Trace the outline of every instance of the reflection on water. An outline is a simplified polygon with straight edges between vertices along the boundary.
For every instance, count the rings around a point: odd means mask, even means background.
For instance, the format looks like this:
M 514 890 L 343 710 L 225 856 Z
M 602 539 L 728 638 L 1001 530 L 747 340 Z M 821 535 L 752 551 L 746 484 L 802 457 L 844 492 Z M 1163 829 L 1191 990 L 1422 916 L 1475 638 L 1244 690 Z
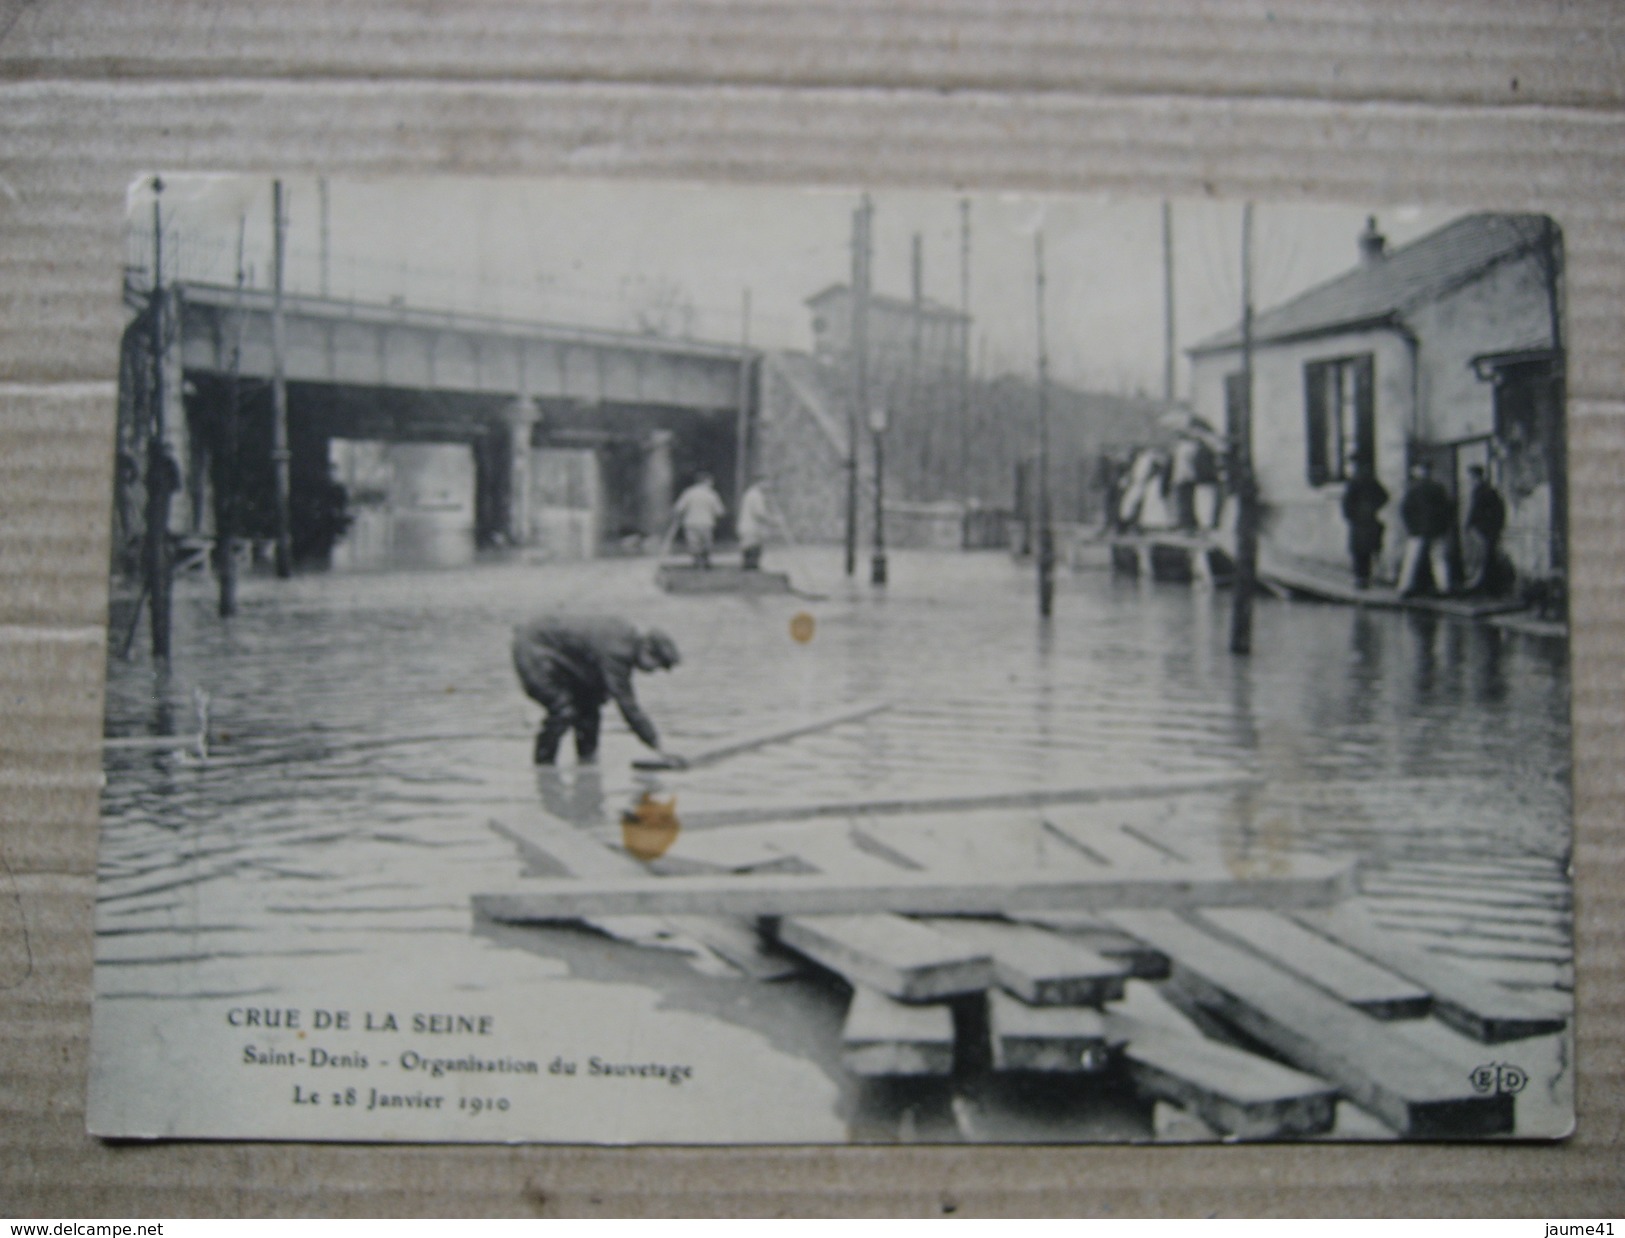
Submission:
M 886 595 L 841 580 L 834 555 L 809 550 L 776 563 L 828 599 L 665 596 L 655 588 L 648 562 L 476 566 L 452 571 L 245 581 L 239 618 L 222 624 L 205 592 L 178 599 L 175 668 L 111 660 L 107 733 L 117 736 L 184 735 L 194 727 L 193 689 L 207 692 L 213 724 L 209 759 L 174 748 L 109 750 L 99 906 L 99 992 L 166 995 L 253 990 L 255 958 L 334 953 L 391 957 L 403 935 L 469 934 L 469 895 L 519 871 L 513 844 L 487 825 L 538 811 L 587 827 L 613 826 L 644 792 L 671 798 L 684 825 L 721 814 L 873 799 L 971 797 L 1020 789 L 1155 784 L 1171 775 L 1252 772 L 1257 787 L 1173 800 L 1154 824 L 1262 872 L 1304 852 L 1361 858 L 1363 888 L 1389 922 L 1509 984 L 1567 984 L 1568 678 L 1562 645 L 1429 615 L 1261 602 L 1252 658 L 1229 656 L 1226 595 L 1082 574 L 1063 580 L 1051 626 L 1036 623 L 1029 570 L 998 555 L 894 554 Z M 689 772 L 652 778 L 630 773 L 637 741 L 609 719 L 600 766 L 537 773 L 528 762 L 536 711 L 519 693 L 508 658 L 510 626 L 548 608 L 613 612 L 672 632 L 684 654 L 675 673 L 638 676 L 639 694 L 674 750 L 701 750 L 725 738 L 872 701 L 891 702 L 886 712 Z M 1465 893 L 1447 915 L 1412 887 L 1443 872 Z M 932 1131 L 945 1113 L 937 1094 L 885 1110 Z M 814 640 L 793 641 L 789 621 L 803 609 L 816 617 Z M 684 969 L 659 957 L 646 964 L 669 986 Z M 856 1097 L 851 1120 L 864 1127 L 874 1098 Z M 1521 924 L 1515 943 L 1494 944 L 1506 922 Z M 1007 1098 L 981 1096 L 978 1112 L 996 1112 Z M 776 986 L 749 997 L 771 1010 Z

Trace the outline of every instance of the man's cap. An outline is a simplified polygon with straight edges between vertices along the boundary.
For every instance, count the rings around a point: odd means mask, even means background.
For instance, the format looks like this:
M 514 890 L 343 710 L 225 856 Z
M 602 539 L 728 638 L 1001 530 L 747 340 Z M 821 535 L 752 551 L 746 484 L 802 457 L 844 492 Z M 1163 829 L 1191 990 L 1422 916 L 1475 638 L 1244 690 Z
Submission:
M 654 659 L 661 667 L 669 669 L 679 664 L 680 656 L 676 643 L 670 636 L 658 629 L 651 629 L 643 635 L 644 644 Z

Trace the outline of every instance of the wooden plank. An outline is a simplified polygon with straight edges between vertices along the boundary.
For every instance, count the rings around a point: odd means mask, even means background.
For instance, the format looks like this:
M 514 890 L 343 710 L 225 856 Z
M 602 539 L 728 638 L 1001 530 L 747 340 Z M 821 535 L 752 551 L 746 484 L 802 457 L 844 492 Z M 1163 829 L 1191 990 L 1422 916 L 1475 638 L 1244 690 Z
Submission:
M 794 960 L 764 948 L 753 922 L 706 916 L 673 916 L 651 923 L 644 917 L 586 916 L 581 917 L 589 926 L 618 939 L 669 949 L 701 949 L 716 955 L 755 980 L 773 980 L 797 974 L 801 969 Z M 629 873 L 641 875 L 642 865 L 627 853 L 609 848 L 590 833 L 560 825 L 548 826 L 530 821 L 492 821 L 490 828 L 514 842 L 532 862 L 539 862 L 561 876 L 617 878 Z
M 1205 906 L 1262 905 L 1280 908 L 1324 905 L 1346 896 L 1351 878 L 1350 865 L 1315 858 L 1297 859 L 1296 874 L 1240 879 L 1212 866 L 1169 867 L 1146 873 L 1125 871 L 1109 876 L 1039 875 L 993 882 L 944 879 L 929 873 L 901 872 L 887 878 L 846 881 L 823 875 L 701 876 L 582 881 L 539 879 L 519 882 L 508 889 L 474 896 L 476 909 L 492 919 L 516 924 L 612 914 L 851 915 L 885 910 L 901 914 L 997 916 L 1008 910 L 1050 909 L 1181 908 Z
M 1109 960 L 1121 963 L 1130 978 L 1153 980 L 1165 979 L 1169 973 L 1169 961 L 1165 955 L 1130 935 L 1107 925 L 1091 912 L 1037 910 L 1011 912 L 1009 918 L 1017 922 L 1033 924 L 1063 933 L 1070 939 Z
M 791 848 L 763 832 L 742 830 L 701 830 L 685 829 L 664 858 L 686 860 L 724 872 L 792 871 L 809 872 L 813 867 L 800 860 Z M 607 831 L 599 830 L 594 834 L 609 847 Z
M 916 1076 L 945 1076 L 952 1073 L 954 1061 L 954 1025 L 950 1007 L 940 1004 L 906 1004 L 861 985 L 854 988 L 842 1031 L 842 1063 L 852 1073 L 867 1077 Z
M 1404 1135 L 1425 1137 L 1463 1137 L 1511 1133 L 1514 1119 L 1512 1097 L 1479 1094 L 1455 1066 L 1417 1048 L 1377 1021 L 1346 1006 L 1298 978 L 1170 912 L 1133 910 L 1111 913 L 1110 920 L 1167 953 L 1175 965 L 1172 980 L 1197 1001 L 1300 1067 L 1325 1078 Z
M 961 918 L 934 918 L 923 922 L 929 927 L 968 946 L 990 953 L 998 986 L 1031 1005 L 1096 1005 L 1122 997 L 1128 970 L 1124 963 L 1107 959 L 1076 942 L 1038 927 L 993 920 Z
M 1044 830 L 1036 812 L 997 808 L 934 813 L 908 817 L 864 817 L 853 820 L 852 838 L 855 845 L 893 860 L 899 867 L 929 870 L 940 875 L 978 876 L 986 880 L 998 872 L 1086 870 L 1091 862 L 1072 846 Z
M 1247 908 L 1211 909 L 1201 913 L 1201 919 L 1351 1006 L 1381 1020 L 1425 1017 L 1432 1005 L 1429 991 L 1277 913 Z
M 1095 1074 L 1105 1069 L 1120 1042 L 1109 1035 L 1099 1011 L 1085 1007 L 1034 1007 L 995 989 L 988 994 L 988 1017 L 993 1069 L 997 1070 L 1074 1074 Z
M 1182 859 L 1169 849 L 1125 832 L 1116 823 L 1106 819 L 1085 820 L 1076 814 L 1049 813 L 1042 824 L 1047 831 L 1057 836 L 1097 863 L 1113 868 L 1139 868 L 1182 863 Z
M 1434 1013 L 1447 1024 L 1488 1045 L 1554 1032 L 1566 1026 L 1566 1000 L 1554 994 L 1552 1000 L 1544 1002 L 1477 976 L 1456 962 L 1432 955 L 1375 926 L 1366 914 L 1353 906 L 1344 906 L 1323 915 L 1297 917 L 1301 924 L 1355 951 L 1427 989 L 1432 995 Z
M 658 586 L 669 593 L 702 595 L 728 593 L 755 595 L 788 593 L 792 591 L 789 576 L 785 573 L 757 570 L 748 571 L 732 564 L 717 564 L 707 568 L 699 568 L 686 564 L 663 564 L 658 568 L 656 578 Z
M 890 708 L 890 702 L 874 702 L 805 720 L 788 726 L 781 725 L 739 736 L 682 758 L 683 764 L 677 768 L 691 769 L 706 766 L 736 755 L 841 725 L 863 720 Z M 670 769 L 672 765 L 657 758 L 646 758 L 633 761 L 635 769 Z
M 1325 1133 L 1334 1124 L 1337 1090 L 1321 1079 L 1210 1039 L 1148 985 L 1137 984 L 1104 1015 L 1107 1031 L 1127 1042 L 1121 1054 L 1137 1089 L 1146 1099 L 1169 1101 L 1191 1111 L 1218 1133 L 1242 1139 L 1269 1139 Z
M 1026 809 L 1053 804 L 1110 802 L 1155 799 L 1174 795 L 1236 790 L 1260 785 L 1257 776 L 1230 774 L 1197 774 L 1193 775 L 1169 775 L 1155 781 L 1054 788 L 1027 788 L 976 795 L 907 797 L 879 800 L 844 800 L 808 804 L 720 810 L 686 815 L 691 826 L 705 827 L 747 825 L 804 820 L 824 816 L 855 816 L 896 815 L 968 811 L 996 808 Z
M 783 979 L 804 973 L 804 967 L 793 957 L 767 947 L 755 922 L 747 919 L 715 916 L 679 916 L 670 918 L 669 924 L 698 941 L 753 980 L 765 982 Z
M 893 915 L 791 917 L 778 923 L 776 935 L 779 942 L 849 981 L 855 986 L 866 986 L 902 1001 L 925 1002 L 985 990 L 994 982 L 993 964 L 989 956 L 912 921 Z

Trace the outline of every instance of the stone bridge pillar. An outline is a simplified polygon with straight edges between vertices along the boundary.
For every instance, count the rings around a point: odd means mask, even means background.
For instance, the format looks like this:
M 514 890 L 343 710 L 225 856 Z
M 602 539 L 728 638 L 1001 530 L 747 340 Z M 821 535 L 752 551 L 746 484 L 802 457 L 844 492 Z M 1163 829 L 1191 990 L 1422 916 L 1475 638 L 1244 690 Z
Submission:
M 532 539 L 530 515 L 531 497 L 532 445 L 533 431 L 539 416 L 536 406 L 530 399 L 521 397 L 508 407 L 503 414 L 507 432 L 508 481 L 502 515 L 505 535 L 512 545 L 527 545 Z
M 642 484 L 642 531 L 645 536 L 658 537 L 663 533 L 669 520 L 674 499 L 674 478 L 672 452 L 674 434 L 670 430 L 657 429 L 651 431 L 643 443 Z

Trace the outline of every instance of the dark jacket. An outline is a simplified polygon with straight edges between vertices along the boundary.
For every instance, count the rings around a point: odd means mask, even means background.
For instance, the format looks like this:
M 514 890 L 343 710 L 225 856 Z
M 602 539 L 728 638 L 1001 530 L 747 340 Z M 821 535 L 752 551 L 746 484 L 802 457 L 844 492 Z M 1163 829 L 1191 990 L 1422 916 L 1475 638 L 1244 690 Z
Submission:
M 1342 500 L 1342 512 L 1349 526 L 1350 549 L 1356 553 L 1375 553 L 1381 550 L 1383 539 L 1383 525 L 1377 515 L 1389 501 L 1389 493 L 1374 476 L 1361 473 L 1350 479 L 1345 488 Z
M 1504 501 L 1493 485 L 1486 481 L 1480 481 L 1474 488 L 1470 497 L 1466 522 L 1466 527 L 1479 533 L 1487 541 L 1492 543 L 1499 539 L 1506 523 L 1506 510 Z
M 547 616 L 516 627 L 512 651 L 516 669 L 530 696 L 544 702 L 549 689 L 567 691 L 579 707 L 598 708 L 612 699 L 635 734 L 652 749 L 659 746 L 657 729 L 635 700 L 632 679 L 642 641 L 637 629 L 622 619 L 604 616 Z
M 1413 537 L 1437 538 L 1449 535 L 1454 523 L 1454 502 L 1449 492 L 1440 482 L 1429 477 L 1419 479 L 1412 484 L 1401 502 L 1400 516 L 1408 534 Z

